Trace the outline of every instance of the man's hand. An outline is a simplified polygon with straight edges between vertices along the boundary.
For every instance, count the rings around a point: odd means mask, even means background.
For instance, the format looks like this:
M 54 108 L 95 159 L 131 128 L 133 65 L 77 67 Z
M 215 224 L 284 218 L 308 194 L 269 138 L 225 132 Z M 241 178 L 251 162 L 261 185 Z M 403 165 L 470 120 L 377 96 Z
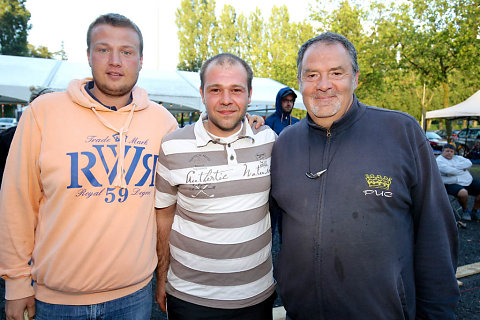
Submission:
M 155 299 L 163 312 L 166 312 L 166 298 L 165 285 L 166 285 L 165 281 L 160 280 L 160 282 L 157 278 L 156 289 Z
M 25 308 L 28 312 L 28 319 L 32 320 L 35 314 L 35 301 L 34 296 L 30 296 L 25 298 L 13 300 L 6 300 L 5 305 L 6 320 L 24 320 L 24 314 Z
M 261 116 L 256 115 L 252 116 L 247 113 L 246 115 L 249 125 L 253 128 L 258 129 L 262 126 L 264 125 L 265 121 Z M 254 126 L 255 124 L 255 128 Z

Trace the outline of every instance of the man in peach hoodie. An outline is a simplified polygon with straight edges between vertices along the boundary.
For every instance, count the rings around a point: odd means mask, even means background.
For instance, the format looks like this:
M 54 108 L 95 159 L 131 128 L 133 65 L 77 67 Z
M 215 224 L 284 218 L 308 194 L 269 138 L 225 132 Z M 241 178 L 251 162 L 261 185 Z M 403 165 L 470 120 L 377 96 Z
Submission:
M 30 318 L 55 320 L 67 315 L 72 319 L 150 319 L 152 298 L 151 283 L 152 275 L 157 265 L 155 212 L 153 207 L 155 169 L 162 137 L 177 128 L 177 122 L 167 110 L 148 99 L 146 91 L 135 86 L 142 66 L 143 36 L 136 25 L 126 17 L 116 14 L 107 14 L 99 17 L 90 25 L 87 35 L 87 55 L 94 79 L 72 80 L 66 92 L 46 94 L 33 101 L 22 116 L 8 156 L 0 197 L 0 273 L 6 284 L 6 319 L 23 319 L 25 311 Z

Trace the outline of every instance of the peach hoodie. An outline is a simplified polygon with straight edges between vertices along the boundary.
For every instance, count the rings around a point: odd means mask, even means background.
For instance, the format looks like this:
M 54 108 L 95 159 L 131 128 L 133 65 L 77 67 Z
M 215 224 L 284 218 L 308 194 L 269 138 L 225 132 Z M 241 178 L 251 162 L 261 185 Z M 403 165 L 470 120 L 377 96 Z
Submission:
M 6 281 L 6 299 L 17 299 L 35 294 L 37 299 L 48 303 L 77 305 L 82 304 L 93 304 L 115 299 L 137 291 L 148 283 L 157 264 L 156 251 L 156 226 L 154 212 L 154 182 L 156 161 L 163 136 L 177 128 L 177 122 L 167 110 L 148 100 L 147 93 L 142 88 L 134 87 L 132 103 L 116 111 L 109 110 L 91 98 L 84 88 L 88 79 L 72 81 L 66 92 L 49 94 L 39 97 L 30 105 L 22 116 L 8 156 L 0 197 L 0 274 Z M 34 279 L 34 291 L 31 284 Z

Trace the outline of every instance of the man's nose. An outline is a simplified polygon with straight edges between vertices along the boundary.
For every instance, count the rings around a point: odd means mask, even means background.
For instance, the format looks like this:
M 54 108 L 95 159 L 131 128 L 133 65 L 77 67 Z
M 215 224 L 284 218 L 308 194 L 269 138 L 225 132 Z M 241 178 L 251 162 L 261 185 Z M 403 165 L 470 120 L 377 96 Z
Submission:
M 112 65 L 121 65 L 121 61 L 120 52 L 116 51 L 117 50 L 112 50 L 109 57 L 109 63 Z
M 332 83 L 328 76 L 321 76 L 317 83 L 317 89 L 324 91 L 325 91 L 331 88 L 332 87 Z
M 227 90 L 226 90 L 222 92 L 221 97 L 221 103 L 224 104 L 230 104 L 232 102 L 232 98 L 230 92 Z

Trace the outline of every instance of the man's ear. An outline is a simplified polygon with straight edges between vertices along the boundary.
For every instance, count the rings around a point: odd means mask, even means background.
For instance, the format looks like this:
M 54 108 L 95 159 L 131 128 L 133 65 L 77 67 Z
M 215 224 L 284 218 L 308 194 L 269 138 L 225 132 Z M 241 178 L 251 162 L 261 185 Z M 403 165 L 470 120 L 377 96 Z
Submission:
M 201 86 L 200 88 L 199 86 L 199 91 L 201 96 L 202 102 L 205 106 L 206 104 L 204 96 L 204 93 Z
M 92 66 L 90 58 L 90 51 L 88 47 L 86 51 L 87 52 L 87 56 L 88 62 L 90 67 L 92 67 Z
M 354 78 L 354 90 L 357 89 L 358 85 L 359 71 L 357 71 Z

